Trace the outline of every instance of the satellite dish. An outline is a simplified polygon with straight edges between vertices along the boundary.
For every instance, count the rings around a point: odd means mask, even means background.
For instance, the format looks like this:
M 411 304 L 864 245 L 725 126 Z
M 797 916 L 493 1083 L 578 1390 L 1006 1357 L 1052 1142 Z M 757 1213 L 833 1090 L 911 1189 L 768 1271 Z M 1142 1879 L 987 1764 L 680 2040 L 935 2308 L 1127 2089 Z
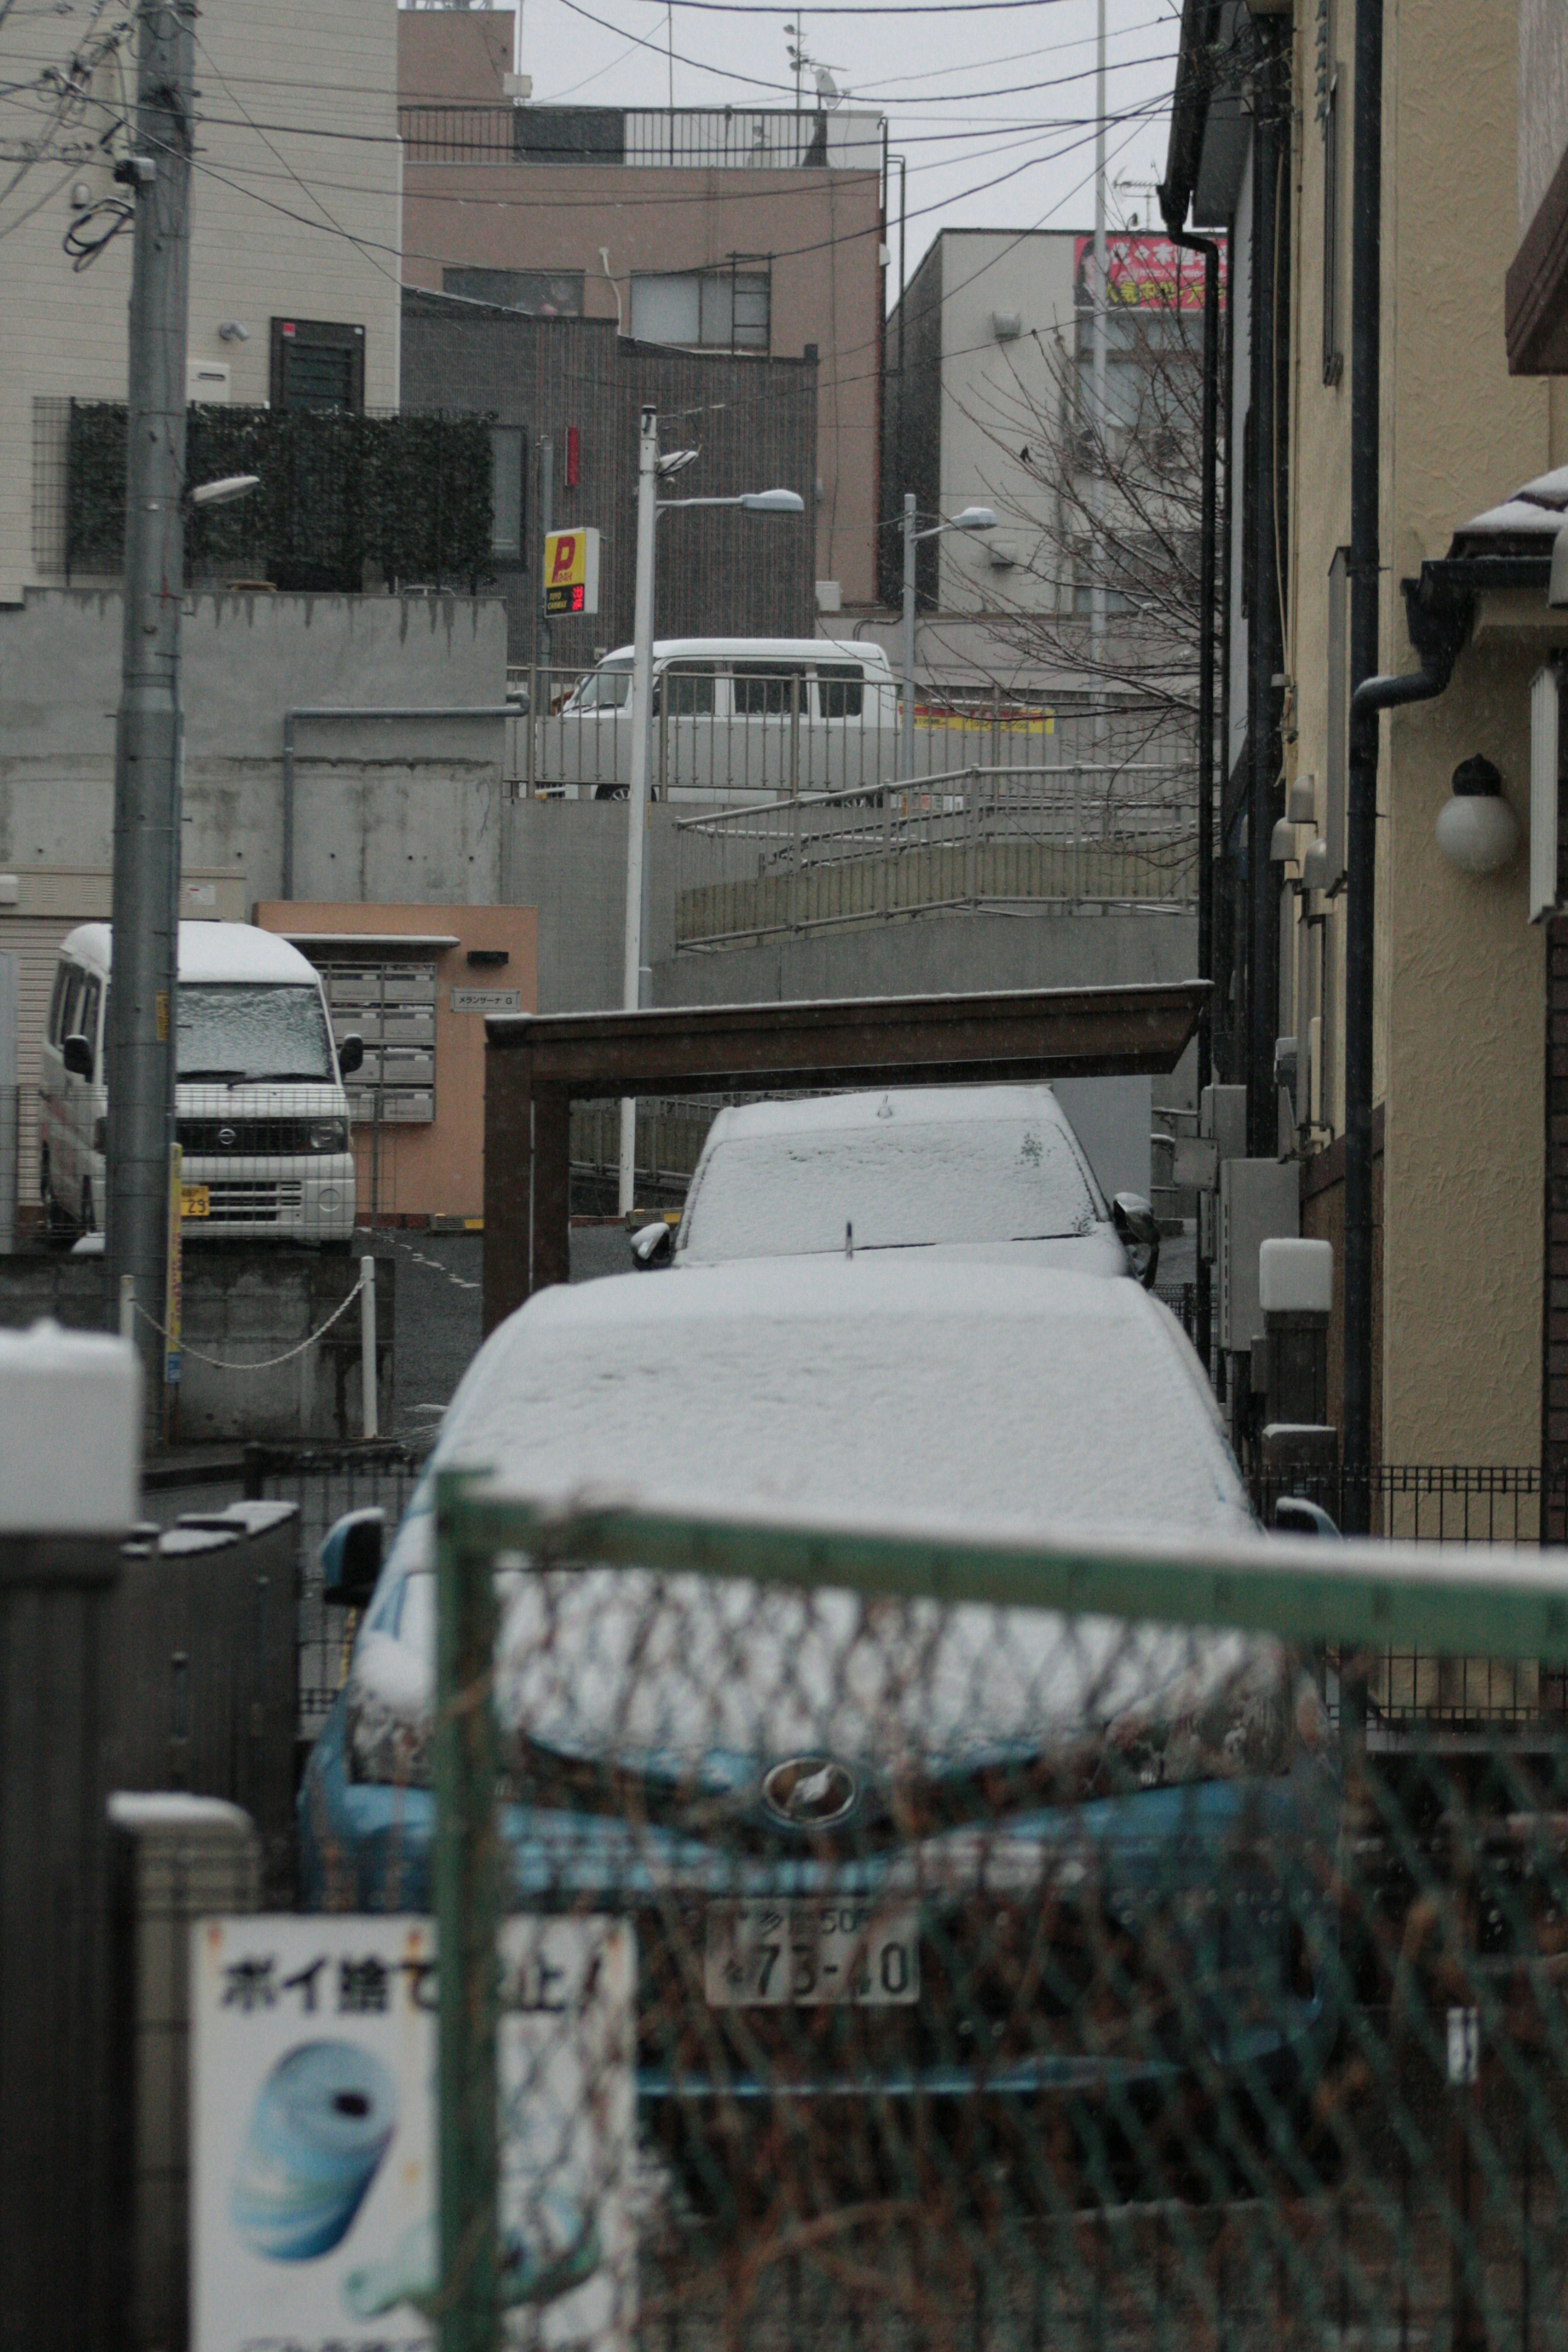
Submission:
M 831 71 L 825 67 L 816 66 L 814 69 L 816 92 L 819 100 L 826 108 L 832 109 L 840 102 L 841 96 Z

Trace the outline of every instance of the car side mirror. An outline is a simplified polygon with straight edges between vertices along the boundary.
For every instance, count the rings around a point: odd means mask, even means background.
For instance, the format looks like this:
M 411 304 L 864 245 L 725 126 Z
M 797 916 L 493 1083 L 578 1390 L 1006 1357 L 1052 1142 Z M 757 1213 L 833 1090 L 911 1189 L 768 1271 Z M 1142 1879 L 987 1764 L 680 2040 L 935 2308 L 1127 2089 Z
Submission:
M 363 1039 L 358 1033 L 350 1033 L 338 1041 L 338 1057 L 341 1075 L 346 1077 L 358 1071 L 363 1066 L 364 1055 Z
M 90 1081 L 93 1076 L 93 1057 L 91 1045 L 87 1036 L 80 1033 L 72 1033 L 63 1040 L 62 1054 L 64 1066 L 68 1073 Z
M 662 1218 L 642 1227 L 631 1239 L 630 1246 L 635 1266 L 640 1270 L 668 1265 L 673 1256 L 674 1228 Z
M 1341 1530 L 1330 1514 L 1317 1504 L 1299 1496 L 1280 1496 L 1276 1502 L 1274 1511 L 1274 1528 L 1279 1533 L 1302 1537 L 1341 1539 Z
M 328 1604 L 363 1609 L 372 1597 L 381 1571 L 385 1515 L 380 1507 L 365 1507 L 343 1516 L 330 1528 L 320 1548 L 323 1601 Z
M 1125 1192 L 1116 1194 L 1112 1205 L 1112 1219 L 1115 1229 L 1128 1249 L 1139 1247 L 1148 1250 L 1148 1259 L 1139 1276 L 1143 1287 L 1150 1290 L 1154 1286 L 1160 1256 L 1161 1234 L 1159 1223 L 1147 1199 L 1136 1193 Z

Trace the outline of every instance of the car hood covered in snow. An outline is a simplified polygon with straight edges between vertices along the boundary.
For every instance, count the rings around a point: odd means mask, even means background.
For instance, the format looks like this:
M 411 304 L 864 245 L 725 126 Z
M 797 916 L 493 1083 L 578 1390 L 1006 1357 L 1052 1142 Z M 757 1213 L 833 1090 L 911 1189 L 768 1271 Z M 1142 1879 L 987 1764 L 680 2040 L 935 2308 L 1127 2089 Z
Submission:
M 542 1294 L 491 1337 L 456 1397 L 430 1466 L 490 1470 L 502 1488 L 540 1496 L 946 1528 L 972 1538 L 1111 1536 L 1230 1545 L 1256 1529 L 1193 1352 L 1167 1312 L 1132 1283 L 900 1256 L 695 1269 L 679 1282 L 628 1276 Z M 817 1752 L 856 1762 L 910 1799 L 993 1768 L 1049 1764 L 1053 1785 L 1094 1786 L 1114 1749 L 1142 1786 L 1265 1769 L 1284 1735 L 1281 1654 L 1269 1643 L 1019 1610 L 881 1601 L 634 1570 L 517 1568 L 504 1573 L 497 1698 L 513 1759 L 572 1761 L 719 1799 L 742 1799 L 767 1759 Z M 423 1747 L 434 1654 L 433 1475 L 427 1474 L 399 1534 L 357 1645 L 349 1691 L 359 1769 L 383 1780 Z

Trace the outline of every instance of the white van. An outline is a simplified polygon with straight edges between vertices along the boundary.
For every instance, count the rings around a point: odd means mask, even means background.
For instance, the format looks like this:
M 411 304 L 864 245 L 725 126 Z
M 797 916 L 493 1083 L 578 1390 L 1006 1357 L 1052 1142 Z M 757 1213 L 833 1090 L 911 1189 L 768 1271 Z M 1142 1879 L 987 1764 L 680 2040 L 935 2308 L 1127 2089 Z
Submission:
M 258 1239 L 347 1245 L 354 1226 L 355 1184 L 344 1076 L 359 1066 L 363 1046 L 356 1036 L 334 1043 L 317 971 L 289 942 L 247 924 L 184 920 L 179 926 L 176 1128 L 184 1151 L 182 1204 L 186 1237 Z M 112 948 L 110 926 L 94 922 L 74 929 L 62 942 L 41 1053 L 39 1189 L 49 1235 L 61 1242 L 98 1228 L 103 1219 L 108 1102 L 104 1048 Z
M 732 802 L 808 790 L 846 790 L 882 784 L 894 774 L 899 738 L 898 688 L 885 650 L 879 645 L 815 639 L 696 638 L 659 641 L 653 647 L 653 736 L 650 777 L 655 796 L 690 802 Z M 629 787 L 633 647 L 623 646 L 606 655 L 554 714 L 539 721 L 538 772 L 542 788 L 573 797 L 621 798 Z

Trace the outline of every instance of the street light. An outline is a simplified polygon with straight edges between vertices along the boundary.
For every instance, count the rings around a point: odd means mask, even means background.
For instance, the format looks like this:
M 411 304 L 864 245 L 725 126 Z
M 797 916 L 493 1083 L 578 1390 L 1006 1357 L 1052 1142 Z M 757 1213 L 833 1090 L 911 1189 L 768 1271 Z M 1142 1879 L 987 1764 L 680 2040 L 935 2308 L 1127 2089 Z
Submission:
M 914 493 L 905 495 L 903 513 L 903 677 L 901 711 L 902 764 L 905 780 L 913 776 L 915 711 L 914 679 L 915 650 L 915 550 L 918 543 L 950 531 L 984 532 L 995 529 L 998 518 L 990 508 L 970 505 L 949 521 L 938 523 L 923 530 L 917 530 L 917 504 Z
M 647 1000 L 648 973 L 643 962 L 647 882 L 646 836 L 652 719 L 652 665 L 656 532 L 658 515 L 676 509 L 731 507 L 756 516 L 803 516 L 806 509 L 799 494 L 783 488 L 730 495 L 660 500 L 658 483 L 693 462 L 700 452 L 686 450 L 660 454 L 658 444 L 658 414 L 650 405 L 640 412 L 638 490 L 623 1002 L 626 1010 L 636 1009 Z M 621 1100 L 618 1204 L 623 1216 L 634 1206 L 636 1098 Z
M 241 474 L 219 478 L 195 487 L 188 492 L 188 502 L 194 508 L 208 508 L 230 503 L 246 495 L 259 484 L 260 478 L 253 474 Z

